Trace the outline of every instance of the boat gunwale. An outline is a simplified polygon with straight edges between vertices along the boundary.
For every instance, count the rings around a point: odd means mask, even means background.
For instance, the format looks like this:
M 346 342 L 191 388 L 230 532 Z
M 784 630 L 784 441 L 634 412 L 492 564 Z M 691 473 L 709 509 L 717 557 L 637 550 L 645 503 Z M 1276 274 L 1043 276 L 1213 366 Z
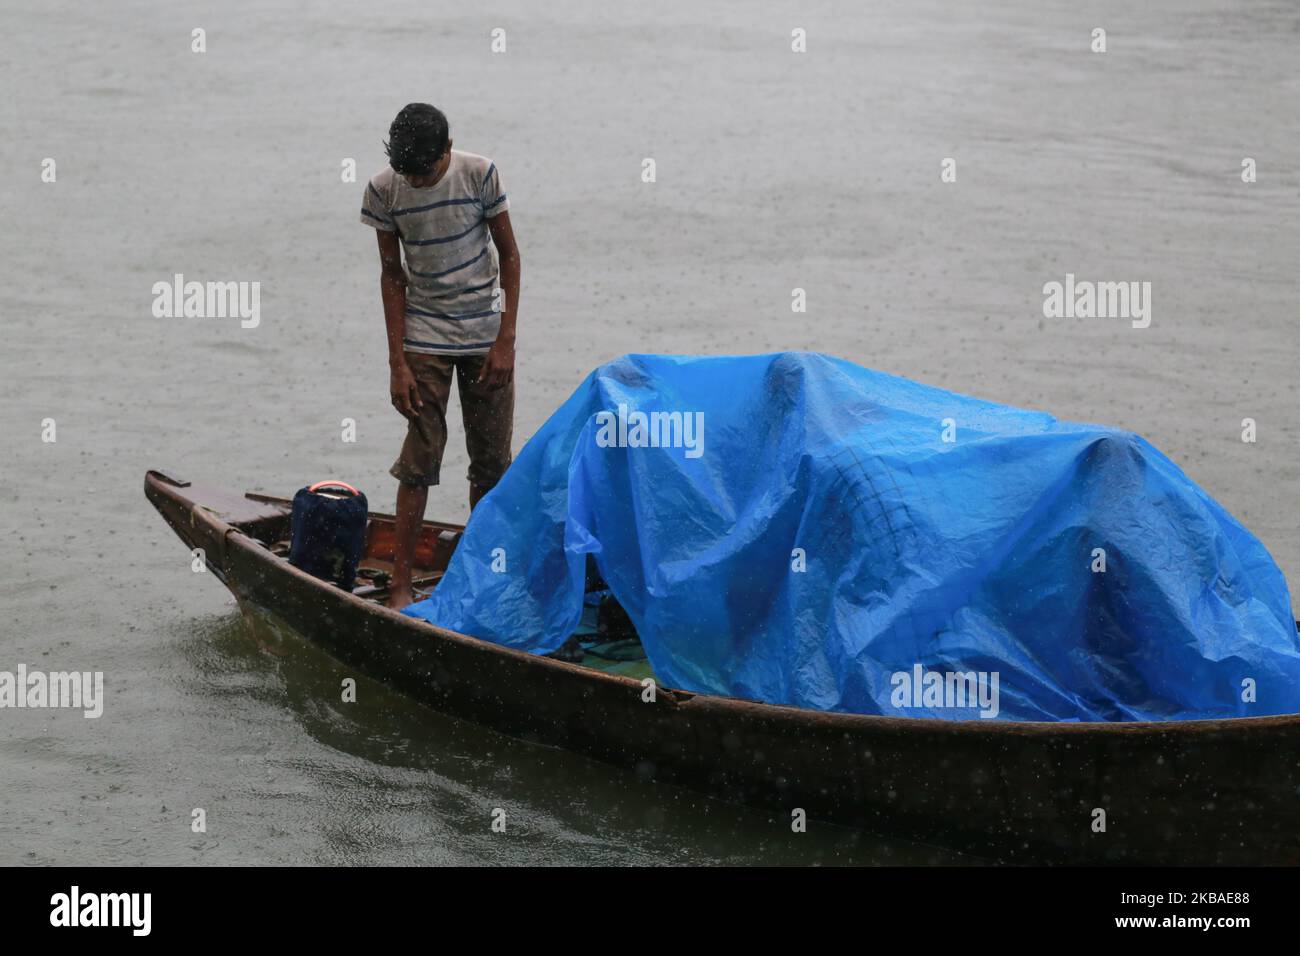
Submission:
M 1300 713 L 1259 716 L 1159 721 L 1058 722 L 987 719 L 957 721 L 923 717 L 903 717 L 824 711 L 679 689 L 658 685 L 657 690 L 670 705 L 695 710 L 707 710 L 829 730 L 886 732 L 979 737 L 1122 737 L 1148 735 L 1154 737 L 1203 737 L 1271 729 L 1300 729 Z M 447 629 L 377 604 L 308 574 L 271 552 L 268 547 L 199 502 L 180 493 L 190 486 L 177 486 L 153 469 L 146 473 L 146 493 L 152 489 L 179 503 L 187 503 L 191 517 L 209 524 L 227 540 L 237 534 L 236 544 L 249 550 L 274 572 L 285 573 L 335 599 L 350 602 L 359 610 L 408 629 L 410 633 L 450 640 L 476 652 L 502 655 L 533 666 L 548 668 L 587 680 L 608 682 L 639 694 L 645 688 L 640 680 L 516 649 Z M 290 500 L 246 492 L 248 500 L 289 507 Z

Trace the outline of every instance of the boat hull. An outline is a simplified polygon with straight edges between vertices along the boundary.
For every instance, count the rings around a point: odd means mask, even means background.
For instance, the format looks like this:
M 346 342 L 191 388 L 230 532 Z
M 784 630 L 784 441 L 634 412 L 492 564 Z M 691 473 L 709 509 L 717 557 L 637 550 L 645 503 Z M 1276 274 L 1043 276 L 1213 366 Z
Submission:
M 570 750 L 639 774 L 729 801 L 770 809 L 786 821 L 799 809 L 809 818 L 927 841 L 1006 861 L 1237 864 L 1300 862 L 1300 716 L 1161 723 L 1068 724 L 942 721 L 825 713 L 658 688 L 652 701 L 638 681 L 508 649 L 408 618 L 311 577 L 279 558 L 247 531 L 283 515 L 283 506 L 183 484 L 152 471 L 146 478 L 146 495 L 190 548 L 203 548 L 208 566 L 241 601 L 266 607 L 341 663 L 340 679 L 355 670 L 444 713 L 523 739 Z

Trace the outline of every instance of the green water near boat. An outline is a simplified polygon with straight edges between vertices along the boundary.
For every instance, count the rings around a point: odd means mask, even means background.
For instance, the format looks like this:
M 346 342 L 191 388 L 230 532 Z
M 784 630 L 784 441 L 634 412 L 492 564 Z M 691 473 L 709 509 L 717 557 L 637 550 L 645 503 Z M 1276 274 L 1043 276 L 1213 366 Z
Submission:
M 590 863 L 754 863 L 836 865 L 871 863 L 977 865 L 978 858 L 814 822 L 806 833 L 793 833 L 788 819 L 715 801 L 559 750 L 525 743 L 435 712 L 341 665 L 265 608 L 244 607 L 244 617 L 213 622 L 207 646 L 190 648 L 209 663 L 203 669 L 218 686 L 238 686 L 274 713 L 274 725 L 291 719 L 300 738 L 293 755 L 281 753 L 275 763 L 276 788 L 301 794 L 304 812 L 319 799 L 341 818 L 312 821 L 314 836 L 342 842 L 328 850 L 331 860 L 354 862 L 476 862 L 542 863 L 559 855 L 580 854 Z M 506 811 L 507 834 L 490 833 L 491 812 L 498 806 Z M 344 702 L 342 680 L 356 680 L 356 700 Z M 442 843 L 453 831 L 471 837 L 450 847 Z M 353 827 L 370 834 L 371 844 L 353 835 Z M 252 712 L 239 721 L 258 719 Z

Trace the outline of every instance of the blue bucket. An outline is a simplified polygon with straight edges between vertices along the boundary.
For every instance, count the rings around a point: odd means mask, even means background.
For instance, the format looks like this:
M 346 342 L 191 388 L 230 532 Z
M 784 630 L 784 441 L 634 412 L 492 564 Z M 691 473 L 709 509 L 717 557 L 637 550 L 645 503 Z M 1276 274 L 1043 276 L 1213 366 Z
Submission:
M 364 551 L 368 512 L 366 495 L 343 482 L 323 481 L 298 490 L 293 500 L 291 519 L 291 542 L 289 560 L 291 564 L 318 578 L 329 581 L 348 591 L 352 591 L 358 566 Z

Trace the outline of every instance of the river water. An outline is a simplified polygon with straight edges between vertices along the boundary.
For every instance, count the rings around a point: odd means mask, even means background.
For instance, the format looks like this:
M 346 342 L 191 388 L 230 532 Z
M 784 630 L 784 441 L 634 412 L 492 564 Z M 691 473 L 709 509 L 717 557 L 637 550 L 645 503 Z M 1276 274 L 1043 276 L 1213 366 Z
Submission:
M 813 824 L 809 833 L 550 750 L 526 746 L 428 712 L 369 683 L 355 706 L 338 705 L 328 659 L 270 621 L 246 622 L 212 575 L 191 573 L 188 555 L 141 495 L 144 470 L 161 465 L 209 483 L 285 495 L 322 475 L 349 479 L 389 511 L 395 487 L 386 473 L 405 428 L 389 406 L 374 238 L 357 221 L 362 182 L 382 166 L 385 126 L 404 102 L 429 99 L 449 113 L 456 147 L 493 156 L 502 172 L 524 261 L 516 438 L 520 445 L 596 364 L 628 351 L 724 353 L 808 348 L 988 399 L 1128 428 L 1146 435 L 1259 536 L 1294 583 L 1300 579 L 1300 439 L 1295 392 L 1300 123 L 1295 3 L 1195 0 L 1131 3 L 730 3 L 428 5 L 270 2 L 70 4 L 0 9 L 0 169 L 7 228 L 0 232 L 0 430 L 3 446 L 0 666 L 105 672 L 105 714 L 92 720 L 70 711 L 0 710 L 0 863 L 871 863 L 956 861 L 948 852 Z M 1152 320 L 1043 318 L 1042 286 L 1065 278 L 1152 282 Z M 151 287 L 179 273 L 192 280 L 260 282 L 260 320 L 156 318 Z M 458 430 L 429 514 L 463 521 L 465 455 Z M 1107 53 L 1089 52 L 1093 27 L 1107 29 Z M 492 808 L 507 810 L 507 835 L 490 831 Z M 807 53 L 790 52 L 795 27 L 807 30 Z M 807 313 L 791 313 L 793 288 L 806 290 Z M 193 809 L 206 810 L 207 833 L 190 832 Z M 1241 182 L 1244 157 L 1256 160 L 1258 181 Z M 957 182 L 939 181 L 946 157 L 956 159 Z M 656 160 L 656 182 L 640 181 L 644 158 Z M 206 30 L 206 53 L 191 51 L 193 29 Z M 1256 421 L 1258 441 L 1241 441 L 1244 418 Z M 489 49 L 495 27 L 505 29 L 505 53 Z M 343 419 L 356 422 L 356 442 L 341 440 Z

